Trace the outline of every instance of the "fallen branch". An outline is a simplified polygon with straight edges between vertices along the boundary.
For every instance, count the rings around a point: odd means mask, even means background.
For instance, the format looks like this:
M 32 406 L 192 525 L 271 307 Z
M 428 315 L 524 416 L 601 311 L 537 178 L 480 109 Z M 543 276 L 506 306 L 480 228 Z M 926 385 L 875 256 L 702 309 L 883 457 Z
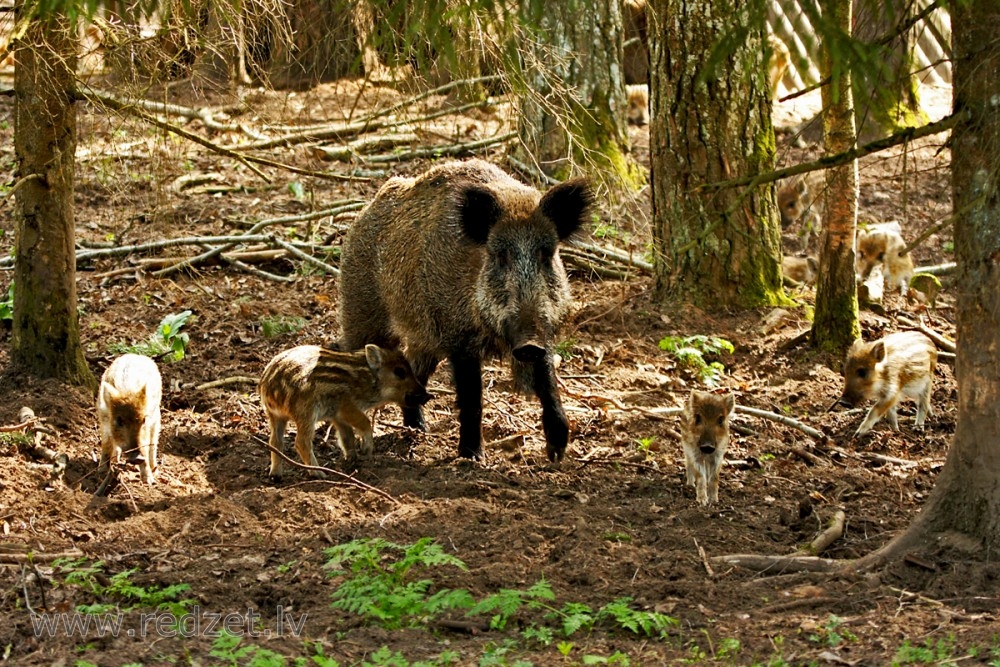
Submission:
M 75 559 L 84 556 L 83 552 L 77 549 L 58 552 L 46 552 L 30 551 L 26 546 L 24 552 L 0 552 L 0 564 L 19 564 L 49 562 L 60 559 Z
M 82 101 L 92 102 L 96 100 L 113 110 L 130 113 L 150 124 L 182 137 L 222 155 L 241 162 L 267 183 L 271 183 L 272 179 L 251 163 L 253 160 L 234 151 L 221 147 L 206 139 L 177 126 L 159 119 L 145 111 L 138 105 L 122 101 L 115 97 L 83 85 L 77 92 L 76 97 Z
M 826 439 L 826 435 L 820 431 L 809 426 L 800 421 L 790 417 L 767 411 L 748 407 L 737 404 L 734 410 L 741 413 L 778 422 L 787 426 L 797 429 L 813 438 L 821 441 Z
M 834 515 L 828 527 L 816 537 L 804 551 L 798 552 L 794 555 L 806 555 L 807 553 L 815 556 L 820 554 L 835 541 L 841 538 L 844 530 L 845 518 L 845 514 L 842 510 L 838 510 Z
M 376 151 L 395 148 L 404 145 L 412 145 L 418 141 L 417 135 L 412 133 L 406 133 L 395 135 L 382 135 L 360 139 L 345 145 L 336 147 L 314 146 L 311 149 L 315 158 L 332 161 L 349 161 L 355 158 L 365 159 L 363 155 Z
M 208 382 L 198 385 L 194 389 L 198 391 L 236 384 L 257 384 L 260 378 L 247 376 L 232 376 L 230 377 Z
M 466 155 L 487 148 L 504 143 L 516 137 L 517 132 L 510 132 L 498 136 L 470 142 L 420 148 L 394 153 L 370 156 L 359 158 L 365 163 L 373 164 L 392 162 L 398 162 L 422 158 L 438 158 L 448 156 Z
M 356 487 L 366 491 L 374 493 L 398 505 L 402 503 L 385 491 L 365 483 L 351 475 L 332 469 L 321 466 L 314 466 L 306 465 L 289 457 L 282 451 L 265 442 L 257 436 L 253 436 L 253 439 L 266 446 L 268 450 L 278 454 L 285 462 L 302 469 L 313 472 L 320 472 L 330 474 L 340 479 L 344 484 Z M 336 480 L 328 482 L 336 484 Z
M 957 350 L 955 342 L 954 342 L 925 325 L 923 320 L 916 322 L 900 315 L 897 319 L 899 323 L 905 326 L 916 328 L 922 333 L 932 340 L 938 347 L 948 352 L 955 353 Z
M 258 164 L 284 170 L 290 172 L 328 180 L 343 180 L 348 181 L 369 180 L 361 177 L 304 169 L 265 158 L 243 155 L 229 148 L 218 145 L 198 135 L 160 119 L 140 109 L 109 97 L 103 97 L 94 90 L 84 85 L 84 92 L 77 91 L 77 98 L 86 101 L 92 98 L 115 110 L 130 113 L 150 124 L 189 140 L 219 154 L 241 162 L 266 182 L 271 183 L 272 179 L 253 164 Z
M 936 276 L 948 275 L 954 272 L 957 268 L 957 264 L 953 262 L 946 263 L 924 267 L 919 267 L 915 270 L 915 274 L 923 273 Z
M 193 120 L 200 120 L 208 128 L 215 131 L 237 131 L 246 132 L 245 128 L 239 125 L 227 125 L 215 120 L 213 113 L 207 108 L 197 109 L 139 98 L 135 99 L 123 99 L 109 92 L 88 87 L 88 92 L 93 98 L 105 103 L 109 100 L 118 105 L 125 107 L 131 107 L 154 113 L 177 116 Z
M 760 573 L 779 574 L 790 572 L 831 572 L 836 571 L 844 567 L 846 562 L 833 559 L 826 559 L 813 556 L 772 556 L 753 554 L 736 554 L 708 558 L 711 563 L 730 565 L 754 570 Z
M 706 553 L 704 549 L 698 542 L 696 538 L 693 538 L 694 544 L 698 552 L 708 576 L 711 578 L 715 576 L 714 571 L 710 564 Z
M 332 275 L 336 276 L 340 276 L 340 270 L 308 254 L 300 250 L 291 244 L 276 237 L 271 237 L 270 242 L 277 244 L 293 255 L 324 270 Z
M 28 447 L 28 453 L 35 457 L 49 462 L 47 467 L 50 472 L 53 481 L 61 481 L 68 465 L 69 459 L 67 455 L 51 449 L 43 444 L 46 437 L 56 433 L 44 424 L 44 419 L 38 419 L 30 407 L 25 406 L 19 411 L 18 419 L 27 424 L 26 429 L 26 435 L 30 430 L 31 443 Z

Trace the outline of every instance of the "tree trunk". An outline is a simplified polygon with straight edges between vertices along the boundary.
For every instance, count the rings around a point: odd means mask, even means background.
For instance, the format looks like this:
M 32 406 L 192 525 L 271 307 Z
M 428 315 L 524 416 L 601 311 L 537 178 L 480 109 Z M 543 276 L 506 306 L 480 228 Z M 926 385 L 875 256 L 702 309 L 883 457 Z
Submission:
M 17 177 L 24 182 L 17 192 L 15 287 L 11 357 L 14 365 L 40 377 L 53 377 L 93 387 L 97 384 L 85 360 L 80 341 L 75 280 L 74 213 L 73 193 L 76 138 L 76 111 L 72 96 L 76 58 L 76 33 L 67 17 L 56 14 L 32 21 L 17 47 L 15 77 L 15 148 L 18 165 Z
M 1000 7 L 995 0 L 974 0 L 951 5 L 952 14 L 954 110 L 970 114 L 952 130 L 952 181 L 956 256 L 959 274 L 957 325 L 959 343 L 957 352 L 958 414 L 955 436 L 945 465 L 924 509 L 907 531 L 881 550 L 858 562 L 858 566 L 869 566 L 897 556 L 911 548 L 939 543 L 934 537 L 961 536 L 945 542 L 952 546 L 964 546 L 972 557 L 992 561 L 1000 548 L 1000 387 L 1000 185 L 996 156 L 1000 153 L 1000 123 L 995 104 L 1000 97 Z
M 636 163 L 630 158 L 626 119 L 627 104 L 622 69 L 622 16 L 620 0 L 573 0 L 555 3 L 540 3 L 535 0 L 520 0 L 525 23 L 532 33 L 523 53 L 527 91 L 521 101 L 518 128 L 525 160 L 536 161 L 544 171 L 561 179 L 570 175 L 576 167 L 592 172 L 609 171 L 632 186 L 643 181 L 643 177 Z
M 857 134 L 867 142 L 885 136 L 899 129 L 925 124 L 928 120 L 920 108 L 917 77 L 913 73 L 916 67 L 913 51 L 914 33 L 912 28 L 879 48 L 879 56 L 872 58 L 870 67 L 855 67 L 852 74 L 852 86 L 856 107 L 856 120 Z M 897 0 L 854 0 L 854 37 L 864 43 L 873 43 L 893 31 L 916 11 L 914 3 Z
M 773 184 L 743 190 L 699 191 L 698 187 L 744 174 L 763 173 L 774 169 L 775 147 L 769 87 L 766 74 L 763 24 L 746 30 L 735 50 L 721 61 L 716 72 L 705 71 L 713 49 L 726 34 L 739 28 L 740 4 L 727 1 L 698 1 L 658 0 L 648 5 L 650 50 L 651 104 L 650 154 L 652 174 L 654 244 L 657 252 L 657 291 L 662 299 L 677 297 L 707 306 L 755 307 L 783 302 L 780 268 L 780 229 Z
M 827 170 L 824 197 L 824 225 L 812 336 L 814 346 L 842 355 L 859 335 L 854 242 L 857 218 L 858 188 L 858 169 L 856 160 L 849 164 Z M 856 142 L 850 72 L 845 68 L 840 68 L 829 84 L 822 88 L 824 143 L 826 155 L 833 155 L 850 149 Z M 838 29 L 849 35 L 851 23 L 851 0 L 827 0 L 823 6 L 823 14 L 832 22 L 831 29 Z M 831 76 L 834 71 L 833 50 L 828 43 L 822 45 L 823 77 Z

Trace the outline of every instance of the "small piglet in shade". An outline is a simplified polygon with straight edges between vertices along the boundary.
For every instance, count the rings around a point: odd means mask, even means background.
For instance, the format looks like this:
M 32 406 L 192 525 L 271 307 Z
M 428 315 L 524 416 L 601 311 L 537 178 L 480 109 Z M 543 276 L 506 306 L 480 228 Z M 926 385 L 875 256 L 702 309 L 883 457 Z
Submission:
M 702 506 L 718 501 L 719 473 L 730 438 L 730 418 L 735 408 L 734 394 L 716 394 L 693 390 L 681 419 L 681 437 L 685 458 L 687 485 L 695 487 L 697 500 Z
M 897 404 L 904 395 L 917 401 L 916 427 L 921 429 L 926 416 L 933 414 L 931 406 L 932 379 L 937 359 L 937 350 L 933 342 L 921 332 L 910 331 L 890 334 L 877 341 L 866 343 L 860 339 L 855 341 L 848 352 L 844 367 L 844 390 L 838 403 L 849 408 L 873 398 L 877 401 L 856 431 L 855 436 L 867 434 L 883 416 L 887 415 L 892 428 L 898 431 Z
M 99 467 L 105 469 L 113 459 L 117 463 L 124 452 L 128 461 L 138 464 L 144 482 L 152 485 L 157 467 L 157 451 L 161 425 L 160 405 L 162 394 L 162 382 L 156 363 L 150 358 L 134 354 L 126 354 L 117 358 L 104 372 L 98 392 L 97 405 L 102 448 Z
M 392 402 L 412 408 L 425 404 L 431 397 L 416 378 L 410 365 L 402 352 L 369 344 L 359 351 L 349 352 L 335 351 L 312 345 L 299 346 L 279 353 L 266 366 L 259 384 L 259 392 L 271 427 L 270 446 L 282 452 L 285 429 L 289 420 L 294 420 L 297 428 L 295 444 L 298 453 L 304 465 L 319 466 L 312 448 L 316 422 L 329 419 L 336 427 L 338 443 L 345 460 L 351 460 L 356 454 L 355 430 L 361 434 L 363 454 L 370 454 L 373 447 L 373 428 L 367 412 Z M 272 450 L 269 476 L 277 478 L 282 474 L 282 457 Z M 315 477 L 324 477 L 319 471 L 313 471 Z

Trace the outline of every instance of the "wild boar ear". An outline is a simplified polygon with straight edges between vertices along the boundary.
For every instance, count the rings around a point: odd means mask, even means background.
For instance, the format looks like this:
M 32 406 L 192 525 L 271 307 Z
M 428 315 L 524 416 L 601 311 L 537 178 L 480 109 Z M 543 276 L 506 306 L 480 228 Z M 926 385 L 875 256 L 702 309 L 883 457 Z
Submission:
M 726 411 L 727 415 L 732 415 L 735 409 L 735 395 L 731 393 L 726 396 L 725 403 Z
M 872 350 L 872 354 L 875 359 L 876 363 L 882 362 L 885 358 L 885 348 L 884 341 L 880 340 L 873 346 Z
M 106 405 L 116 401 L 119 398 L 120 394 L 114 386 L 106 382 L 102 382 L 100 386 L 100 398 L 102 403 Z
M 365 347 L 365 351 L 366 359 L 370 368 L 373 372 L 377 372 L 381 367 L 383 363 L 383 353 L 381 348 L 373 344 L 367 344 Z
M 494 194 L 488 190 L 475 186 L 469 186 L 463 193 L 459 207 L 460 221 L 462 229 L 466 236 L 475 243 L 482 245 L 486 243 L 491 229 L 501 217 L 502 209 Z
M 545 193 L 539 203 L 539 210 L 554 223 L 560 240 L 565 240 L 579 230 L 585 222 L 594 198 L 593 193 L 586 179 L 579 178 L 566 181 L 552 188 Z
M 807 264 L 814 273 L 818 272 L 818 259 L 811 257 L 807 257 Z

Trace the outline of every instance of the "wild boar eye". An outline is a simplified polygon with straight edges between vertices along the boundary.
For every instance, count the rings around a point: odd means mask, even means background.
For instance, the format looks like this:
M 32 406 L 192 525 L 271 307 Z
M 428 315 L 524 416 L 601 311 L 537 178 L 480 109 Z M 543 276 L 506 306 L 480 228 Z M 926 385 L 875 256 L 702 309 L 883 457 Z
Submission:
M 696 425 L 700 426 L 702 423 L 702 419 L 701 415 L 695 415 L 695 425 Z
M 720 427 L 724 425 L 724 417 L 720 416 L 718 419 L 718 426 L 720 426 Z
M 877 258 L 879 262 L 880 261 L 884 261 L 884 251 L 883 253 L 879 253 Z
M 857 377 L 864 379 L 866 378 L 868 373 L 868 369 L 864 368 L 859 368 L 856 372 Z
M 405 370 L 401 367 L 396 367 L 393 372 L 397 379 L 403 379 L 407 376 Z

